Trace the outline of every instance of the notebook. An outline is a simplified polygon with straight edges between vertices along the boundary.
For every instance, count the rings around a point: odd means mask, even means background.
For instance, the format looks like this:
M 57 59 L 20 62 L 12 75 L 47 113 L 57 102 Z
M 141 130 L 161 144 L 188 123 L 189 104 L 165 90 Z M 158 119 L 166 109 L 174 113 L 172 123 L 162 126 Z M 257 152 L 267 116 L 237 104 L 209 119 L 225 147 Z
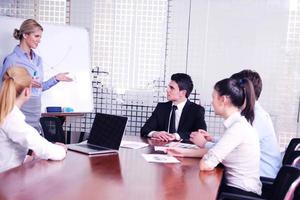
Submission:
M 113 115 L 98 113 L 97 112 L 91 129 L 91 131 L 87 143 L 80 143 L 67 145 L 68 149 L 71 150 L 90 155 L 108 153 L 114 153 L 118 152 L 123 135 L 126 125 L 127 121 L 127 117 Z

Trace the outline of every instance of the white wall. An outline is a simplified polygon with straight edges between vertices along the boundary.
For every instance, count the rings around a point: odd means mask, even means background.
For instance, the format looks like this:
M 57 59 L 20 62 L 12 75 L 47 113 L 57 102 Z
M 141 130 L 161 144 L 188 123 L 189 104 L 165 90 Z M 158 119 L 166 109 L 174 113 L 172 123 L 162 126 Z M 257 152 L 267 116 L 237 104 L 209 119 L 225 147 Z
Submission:
M 294 59 L 299 60 L 298 56 L 299 48 L 292 45 L 299 41 L 293 41 L 288 44 L 288 37 L 298 37 L 295 32 L 287 31 L 294 27 L 296 22 L 291 21 L 291 17 L 289 1 L 270 1 L 266 0 L 246 1 L 231 1 L 209 0 L 189 1 L 173 0 L 171 10 L 171 18 L 170 22 L 171 30 L 176 30 L 183 29 L 180 31 L 172 31 L 170 35 L 168 54 L 168 68 L 173 72 L 176 70 L 185 70 L 184 64 L 187 63 L 186 72 L 192 75 L 197 90 L 201 95 L 201 100 L 203 104 L 209 104 L 211 100 L 211 94 L 213 86 L 218 80 L 228 77 L 232 74 L 246 68 L 253 69 L 261 74 L 263 81 L 263 91 L 260 100 L 263 105 L 271 115 L 273 119 L 277 133 L 280 137 L 282 145 L 290 138 L 296 136 L 297 127 L 296 123 L 300 89 L 296 86 L 300 79 L 300 71 L 299 62 L 295 64 Z M 190 27 L 188 37 L 186 29 L 189 22 L 186 18 L 190 13 Z M 191 11 L 187 10 L 191 3 Z M 187 48 L 186 41 L 190 41 Z

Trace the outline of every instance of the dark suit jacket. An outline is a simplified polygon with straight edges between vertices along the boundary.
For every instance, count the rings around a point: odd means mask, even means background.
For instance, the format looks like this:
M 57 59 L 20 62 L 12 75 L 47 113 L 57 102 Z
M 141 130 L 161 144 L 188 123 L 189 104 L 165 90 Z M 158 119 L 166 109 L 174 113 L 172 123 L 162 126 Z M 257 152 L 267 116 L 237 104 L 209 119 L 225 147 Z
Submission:
M 191 132 L 196 131 L 199 129 L 203 129 L 206 130 L 206 124 L 204 118 L 205 111 L 203 107 L 188 100 L 187 101 L 182 111 L 178 127 L 177 132 L 184 141 L 189 141 L 190 136 Z M 152 131 L 168 131 L 169 118 L 172 106 L 172 101 L 162 103 L 158 103 L 150 118 L 149 118 L 141 129 L 141 136 L 146 137 Z

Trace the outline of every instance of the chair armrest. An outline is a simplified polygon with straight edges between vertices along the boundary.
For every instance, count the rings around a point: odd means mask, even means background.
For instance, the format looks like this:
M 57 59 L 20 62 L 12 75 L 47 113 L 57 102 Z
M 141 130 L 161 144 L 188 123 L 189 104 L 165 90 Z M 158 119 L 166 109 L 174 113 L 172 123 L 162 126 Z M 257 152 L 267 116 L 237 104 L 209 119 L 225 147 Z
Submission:
M 260 195 L 264 198 L 269 198 L 271 195 L 273 188 L 274 179 L 272 178 L 264 177 L 260 177 L 260 179 L 262 183 L 262 195 Z
M 260 177 L 260 182 L 261 180 L 262 184 L 266 184 L 271 185 L 274 183 L 274 178 L 264 177 Z
M 230 193 L 226 192 L 222 192 L 219 196 L 218 200 L 264 200 L 264 198 L 256 197 L 247 196 L 238 194 Z

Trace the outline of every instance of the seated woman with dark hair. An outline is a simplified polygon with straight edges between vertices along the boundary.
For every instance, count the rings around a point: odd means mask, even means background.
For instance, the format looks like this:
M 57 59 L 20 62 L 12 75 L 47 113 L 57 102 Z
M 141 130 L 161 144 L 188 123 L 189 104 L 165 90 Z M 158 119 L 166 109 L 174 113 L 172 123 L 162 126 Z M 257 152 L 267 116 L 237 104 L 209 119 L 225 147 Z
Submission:
M 192 157 L 202 157 L 200 164 L 200 170 L 213 170 L 221 162 L 225 167 L 225 185 L 221 187 L 221 191 L 232 192 L 254 196 L 257 196 L 261 194 L 261 183 L 259 177 L 259 170 L 260 152 L 258 135 L 251 125 L 254 119 L 254 110 L 255 96 L 252 83 L 247 79 L 238 80 L 228 78 L 230 79 L 223 79 L 215 84 L 212 96 L 212 103 L 214 110 L 214 112 L 224 118 L 225 131 L 217 143 L 211 148 L 209 150 L 204 148 L 194 149 L 184 149 L 173 147 L 168 148 L 167 152 L 173 156 Z M 204 144 L 213 138 L 204 130 L 200 130 L 191 134 L 191 140 L 200 147 L 204 147 Z

